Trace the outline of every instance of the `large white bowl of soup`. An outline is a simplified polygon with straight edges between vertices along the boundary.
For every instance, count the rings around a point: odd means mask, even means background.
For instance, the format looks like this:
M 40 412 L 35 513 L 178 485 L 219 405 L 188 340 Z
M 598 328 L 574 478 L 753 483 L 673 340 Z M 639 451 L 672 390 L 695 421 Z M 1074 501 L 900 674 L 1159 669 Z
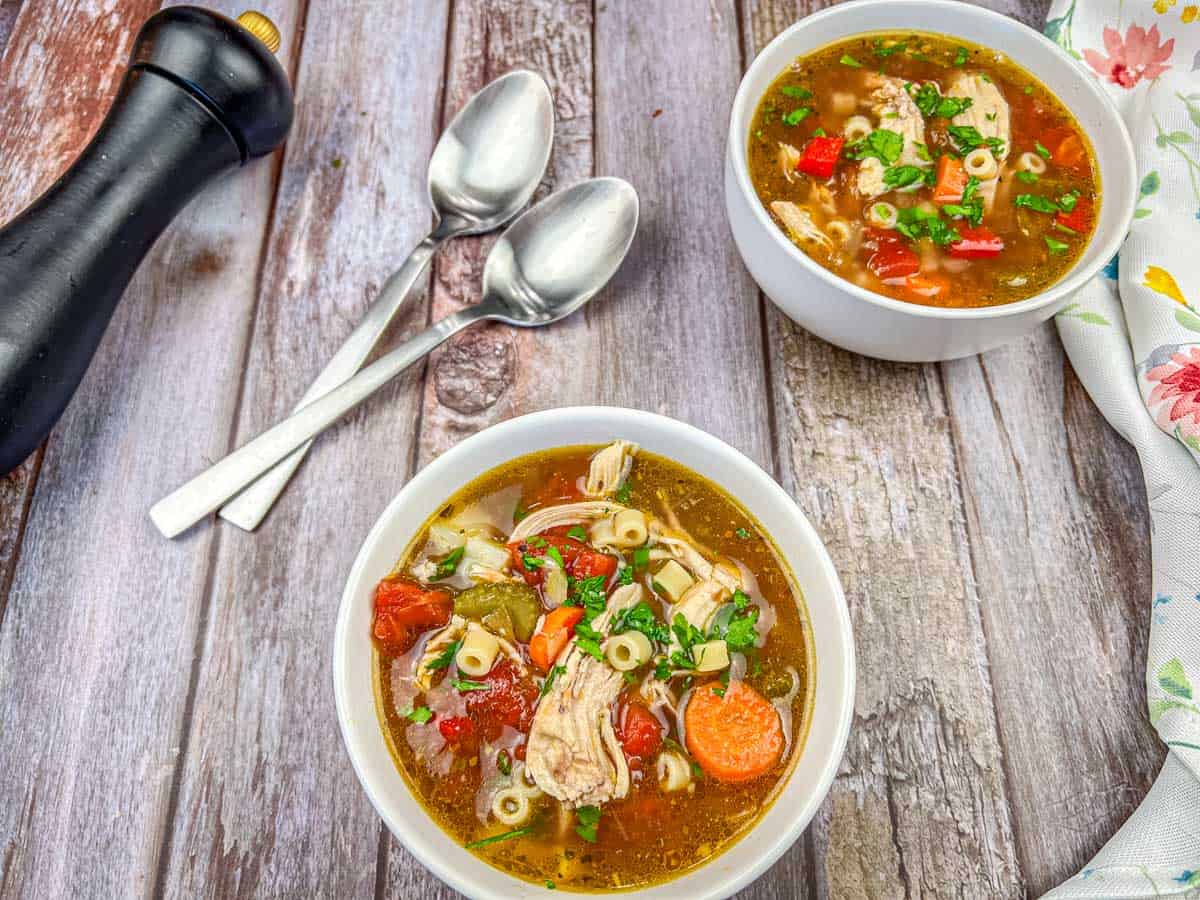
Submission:
M 766 295 L 798 323 L 829 342 L 866 355 L 899 361 L 930 361 L 976 354 L 1028 332 L 1054 314 L 1115 255 L 1133 217 L 1137 171 L 1130 139 L 1115 107 L 1094 76 L 1046 38 L 1018 22 L 977 6 L 946 0 L 859 0 L 807 17 L 784 31 L 758 55 L 741 82 L 732 111 L 726 162 L 726 203 L 733 236 L 745 264 Z
M 439 878 L 471 898 L 516 898 L 617 891 L 667 900 L 727 897 L 763 873 L 803 833 L 833 781 L 847 739 L 854 699 L 854 644 L 842 587 L 817 534 L 791 498 L 747 457 L 703 431 L 662 416 L 617 408 L 570 408 L 537 413 L 502 423 L 463 441 L 417 474 L 386 509 L 362 546 L 345 588 L 335 634 L 334 683 L 340 726 L 355 772 L 390 832 Z

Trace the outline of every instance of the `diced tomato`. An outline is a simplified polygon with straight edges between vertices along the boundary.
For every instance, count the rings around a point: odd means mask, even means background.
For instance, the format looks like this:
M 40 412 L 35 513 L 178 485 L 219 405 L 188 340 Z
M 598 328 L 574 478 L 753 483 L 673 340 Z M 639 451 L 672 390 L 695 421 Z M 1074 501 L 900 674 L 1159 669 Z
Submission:
M 440 589 L 428 589 L 407 579 L 388 577 L 379 582 L 375 592 L 373 634 L 392 653 L 402 653 L 410 649 L 420 632 L 431 627 L 445 625 L 449 620 L 452 609 L 452 598 L 448 591 Z
M 937 274 L 918 273 L 907 278 L 904 285 L 906 292 L 918 298 L 929 299 L 949 293 L 951 283 L 947 277 Z
M 607 578 L 616 570 L 617 562 L 615 557 L 589 548 L 584 542 L 555 533 L 561 529 L 556 529 L 524 541 L 510 543 L 508 547 L 514 568 L 523 576 L 528 585 L 541 585 L 545 573 L 540 566 L 525 567 L 525 557 L 545 558 L 549 546 L 555 547 L 562 558 L 568 574 L 578 579 L 603 575 Z
M 442 737 L 448 744 L 457 745 L 474 736 L 475 730 L 474 724 L 469 717 L 462 716 L 439 718 L 437 725 Z
M 897 236 L 875 239 L 869 246 L 873 251 L 867 261 L 868 268 L 886 284 L 901 284 L 908 276 L 916 274 L 920 268 L 918 255 Z M 890 235 L 889 231 L 881 234 Z
M 624 705 L 619 724 L 619 739 L 627 758 L 647 759 L 653 756 L 661 746 L 663 738 L 663 729 L 661 724 L 645 705 L 635 702 Z
M 1039 142 L 1050 152 L 1050 158 L 1053 163 L 1080 173 L 1086 173 L 1091 170 L 1086 148 L 1080 136 L 1074 129 L 1064 126 L 1060 126 L 1048 130 L 1042 134 Z
M 942 154 L 938 159 L 933 197 L 933 202 L 938 205 L 953 204 L 961 203 L 964 190 L 968 182 L 968 176 L 962 161 L 947 154 Z
M 531 724 L 539 690 L 532 678 L 517 667 L 511 659 L 506 657 L 494 665 L 489 673 L 480 680 L 489 685 L 487 690 L 470 691 L 464 695 L 469 714 L 484 741 L 496 741 L 505 726 L 526 734 Z
M 969 259 L 992 258 L 998 256 L 1004 249 L 1004 241 L 986 226 L 973 227 L 958 226 L 960 240 L 954 242 L 949 245 L 949 251 L 951 255 L 958 258 Z
M 1056 222 L 1061 225 L 1077 233 L 1085 233 L 1091 224 L 1093 215 L 1093 206 L 1092 201 L 1086 198 L 1078 198 L 1074 207 L 1070 212 L 1059 211 L 1056 215 Z
M 543 619 L 541 625 L 530 641 L 529 650 L 531 661 L 542 671 L 547 673 L 574 633 L 574 628 L 583 619 L 584 611 L 581 607 L 561 606 L 548 613 Z
M 591 550 L 586 550 L 580 554 L 570 566 L 570 574 L 577 579 L 583 579 L 601 576 L 608 578 L 614 573 L 617 567 L 617 559 L 613 556 L 602 552 Z
M 840 137 L 817 136 L 812 138 L 806 143 L 796 166 L 796 170 L 817 178 L 827 179 L 832 177 L 844 144 L 844 139 Z

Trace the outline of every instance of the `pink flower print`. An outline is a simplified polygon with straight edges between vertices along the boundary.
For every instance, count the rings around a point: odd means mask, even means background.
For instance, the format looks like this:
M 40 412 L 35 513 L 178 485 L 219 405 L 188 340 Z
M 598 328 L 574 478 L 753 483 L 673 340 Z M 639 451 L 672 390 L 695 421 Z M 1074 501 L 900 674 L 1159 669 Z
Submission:
M 1145 375 L 1146 380 L 1155 384 L 1147 399 L 1147 404 L 1155 414 L 1156 421 L 1166 432 L 1174 434 L 1177 429 L 1184 438 L 1200 436 L 1200 347 L 1190 347 L 1171 354 L 1169 361 L 1148 370 Z
M 1087 49 L 1082 52 L 1086 61 L 1096 72 L 1110 81 L 1126 89 L 1133 88 L 1142 78 L 1155 79 L 1170 68 L 1166 63 L 1173 51 L 1175 42 L 1174 37 L 1160 45 L 1160 34 L 1155 24 L 1148 31 L 1137 25 L 1130 25 L 1123 40 L 1116 29 L 1104 27 L 1103 38 L 1108 57 L 1095 50 Z

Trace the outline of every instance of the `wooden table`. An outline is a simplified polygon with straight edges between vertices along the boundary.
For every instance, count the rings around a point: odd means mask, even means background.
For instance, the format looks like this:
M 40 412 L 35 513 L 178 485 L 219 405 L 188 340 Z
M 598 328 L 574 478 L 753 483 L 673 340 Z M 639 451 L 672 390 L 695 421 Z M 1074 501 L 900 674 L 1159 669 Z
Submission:
M 1139 803 L 1163 757 L 1143 709 L 1150 547 L 1142 481 L 1133 453 L 1103 422 L 1067 365 L 1052 326 L 994 353 L 941 365 L 893 365 L 856 357 L 805 334 L 765 301 L 739 262 L 724 219 L 721 170 L 728 112 L 739 77 L 758 46 L 819 3 L 760 0 L 692 2 L 509 0 L 268 0 L 262 5 L 285 35 L 280 54 L 297 87 L 297 119 L 287 149 L 206 191 L 159 242 L 126 295 L 76 399 L 44 448 L 2 483 L 0 531 L 0 897 L 281 896 L 360 898 L 450 896 L 385 831 L 353 776 L 336 727 L 330 679 L 331 633 L 343 580 L 367 528 L 414 470 L 477 429 L 528 410 L 579 403 L 621 404 L 664 412 L 712 431 L 774 472 L 822 533 L 844 580 L 858 637 L 858 704 L 847 757 L 817 822 L 746 898 L 1018 897 L 1038 894 L 1075 872 Z M 469 94 L 518 65 L 543 73 L 556 94 L 557 143 L 545 190 L 597 173 L 626 176 L 642 194 L 643 229 L 613 288 L 572 321 L 536 334 L 489 327 L 469 333 L 326 436 L 258 534 L 206 523 L 173 543 L 159 537 L 146 515 L 151 502 L 286 412 L 429 222 L 423 174 L 436 134 Z M 158 0 L 0 0 L 0 219 L 11 217 L 76 155 L 108 106 L 137 25 L 158 7 Z M 487 239 L 448 247 L 396 336 L 474 299 Z M 1045 15 L 1042 0 L 993 4 L 1037 26 Z

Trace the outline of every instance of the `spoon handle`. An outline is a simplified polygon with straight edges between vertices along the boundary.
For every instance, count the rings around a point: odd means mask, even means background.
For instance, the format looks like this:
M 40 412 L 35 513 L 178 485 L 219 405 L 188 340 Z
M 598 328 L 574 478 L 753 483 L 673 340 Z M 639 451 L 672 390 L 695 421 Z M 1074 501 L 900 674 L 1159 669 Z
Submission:
M 495 311 L 486 300 L 482 303 L 453 313 L 385 355 L 337 387 L 313 401 L 227 456 L 161 500 L 150 509 L 150 517 L 165 537 L 171 538 L 182 532 L 233 497 L 297 448 L 306 445 L 313 438 L 457 332 L 476 321 L 493 316 Z
M 419 243 L 399 269 L 390 276 L 364 317 L 317 377 L 293 411 L 298 411 L 346 381 L 358 371 L 405 301 L 436 250 L 447 236 L 438 228 Z M 311 447 L 310 440 L 298 448 L 219 511 L 221 517 L 246 531 L 254 531 L 272 507 Z

